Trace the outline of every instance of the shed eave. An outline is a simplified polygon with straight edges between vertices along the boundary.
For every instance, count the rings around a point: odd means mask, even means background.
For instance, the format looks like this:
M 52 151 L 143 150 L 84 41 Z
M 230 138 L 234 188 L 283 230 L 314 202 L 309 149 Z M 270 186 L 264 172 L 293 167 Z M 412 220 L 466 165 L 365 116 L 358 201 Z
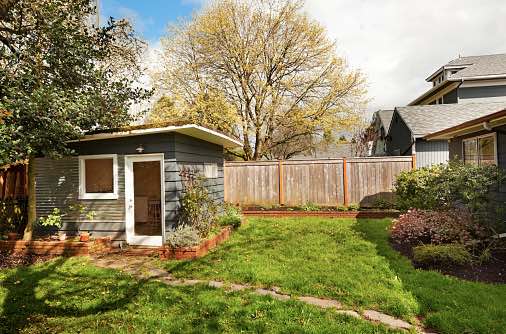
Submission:
M 146 135 L 167 133 L 174 132 L 186 135 L 213 143 L 230 149 L 244 146 L 241 142 L 228 136 L 213 130 L 194 124 L 187 124 L 189 125 L 175 126 L 170 126 L 159 128 L 138 129 L 106 133 L 101 133 L 86 135 L 82 138 L 68 142 L 75 142 L 92 141 L 117 138 Z

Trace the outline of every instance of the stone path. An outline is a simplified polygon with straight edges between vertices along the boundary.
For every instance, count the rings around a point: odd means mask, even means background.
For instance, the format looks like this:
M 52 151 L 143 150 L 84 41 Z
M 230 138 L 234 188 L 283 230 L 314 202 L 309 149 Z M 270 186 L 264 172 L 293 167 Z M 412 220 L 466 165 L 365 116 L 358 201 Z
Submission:
M 309 296 L 301 296 L 297 297 L 282 293 L 279 288 L 275 287 L 269 289 L 263 288 L 259 288 L 249 285 L 237 284 L 211 280 L 187 279 L 176 279 L 165 270 L 156 267 L 151 263 L 151 259 L 147 257 L 135 257 L 118 255 L 92 256 L 91 261 L 98 267 L 116 269 L 126 272 L 139 279 L 151 279 L 156 280 L 171 286 L 187 286 L 199 284 L 204 284 L 214 288 L 224 289 L 230 291 L 250 290 L 259 295 L 267 295 L 274 299 L 283 301 L 292 300 L 297 300 L 304 303 L 327 309 L 333 309 L 338 313 L 372 322 L 383 324 L 393 329 L 410 330 L 414 330 L 418 333 L 427 334 L 435 334 L 437 333 L 427 331 L 423 328 L 419 326 L 415 326 L 405 321 L 374 310 L 366 310 L 361 313 L 350 309 L 345 309 L 339 301 Z

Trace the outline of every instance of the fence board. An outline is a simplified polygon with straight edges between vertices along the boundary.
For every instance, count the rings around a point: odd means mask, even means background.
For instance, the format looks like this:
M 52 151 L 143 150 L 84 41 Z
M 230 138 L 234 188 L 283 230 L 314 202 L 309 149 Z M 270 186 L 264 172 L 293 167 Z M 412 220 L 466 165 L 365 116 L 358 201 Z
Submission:
M 20 165 L 13 165 L 5 169 L 0 170 L 0 200 L 4 199 L 11 198 L 21 199 L 27 197 L 27 188 L 26 184 L 27 176 L 26 178 L 27 169 L 26 165 L 18 164 Z
M 225 183 L 225 201 L 246 205 L 275 205 L 284 204 L 288 206 L 294 206 L 312 203 L 324 206 L 333 206 L 343 204 L 347 199 L 347 203 L 358 203 L 362 206 L 372 206 L 380 199 L 391 200 L 393 196 L 392 190 L 395 179 L 400 172 L 412 169 L 412 157 L 374 157 L 368 158 L 333 159 L 303 160 L 273 161 L 241 162 L 226 162 L 224 167 Z M 344 167 L 346 162 L 346 172 Z

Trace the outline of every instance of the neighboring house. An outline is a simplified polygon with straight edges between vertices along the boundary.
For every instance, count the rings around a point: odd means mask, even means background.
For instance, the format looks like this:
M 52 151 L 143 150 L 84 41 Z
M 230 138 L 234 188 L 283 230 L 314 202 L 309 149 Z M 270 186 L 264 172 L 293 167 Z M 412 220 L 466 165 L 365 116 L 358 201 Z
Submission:
M 432 83 L 432 88 L 411 102 L 409 105 L 444 104 L 461 103 L 492 102 L 506 101 L 506 54 L 497 54 L 493 55 L 489 55 L 462 57 L 455 59 L 444 65 L 427 78 L 426 81 Z
M 378 111 L 375 116 L 378 141 L 375 145 L 375 155 L 416 155 L 417 166 L 421 167 L 446 162 L 450 157 L 447 141 L 441 140 L 426 141 L 424 137 L 429 134 L 500 110 L 506 103 L 506 54 L 461 57 L 456 59 L 441 67 L 425 80 L 432 83 L 432 88 L 414 100 L 406 107 L 399 107 L 395 108 L 389 129 L 385 135 L 376 124 L 384 111 Z M 381 146 L 386 148 L 382 153 Z
M 436 140 L 428 141 L 424 138 L 429 134 L 490 114 L 506 108 L 506 102 L 496 103 L 482 103 L 460 104 L 433 105 L 398 107 L 394 109 L 392 120 L 388 131 L 387 150 L 387 154 L 397 156 L 416 155 L 417 167 L 429 166 L 433 164 L 448 162 L 450 156 L 448 150 L 448 144 L 447 140 Z
M 427 135 L 423 138 L 431 142 L 444 140 L 449 142 L 449 153 L 452 158 L 457 158 L 467 163 L 472 163 L 480 165 L 489 164 L 496 164 L 500 167 L 506 169 L 506 108 L 496 112 L 461 123 Z
M 157 128 L 133 127 L 113 132 L 104 132 L 86 135 L 80 140 L 70 144 L 77 154 L 62 159 L 36 158 L 36 203 L 37 217 L 47 216 L 56 207 L 64 213 L 62 230 L 70 234 L 80 231 L 89 231 L 95 236 L 112 236 L 115 241 L 124 241 L 132 245 L 160 246 L 165 242 L 165 237 L 175 223 L 182 187 L 182 171 L 196 171 L 205 177 L 205 184 L 210 193 L 218 200 L 223 201 L 223 147 L 232 148 L 242 146 L 240 142 L 222 134 L 196 125 L 182 125 Z M 69 206 L 84 205 L 84 212 L 75 211 L 69 212 Z M 85 213 L 90 211 L 94 213 L 93 217 Z
M 376 137 L 374 141 L 372 151 L 372 155 L 377 156 L 383 156 L 388 155 L 387 148 L 387 137 L 390 124 L 395 110 L 378 110 L 373 116 L 372 126 L 376 133 Z

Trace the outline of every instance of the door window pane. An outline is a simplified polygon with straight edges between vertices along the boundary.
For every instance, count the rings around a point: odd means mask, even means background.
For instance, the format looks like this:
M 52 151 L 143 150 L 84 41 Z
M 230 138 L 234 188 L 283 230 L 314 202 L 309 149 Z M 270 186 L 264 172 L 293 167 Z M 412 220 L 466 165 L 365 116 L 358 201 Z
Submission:
M 113 184 L 113 158 L 106 158 L 104 159 L 87 159 L 84 161 L 85 165 L 85 193 L 114 193 Z
M 478 155 L 477 150 L 476 139 L 471 139 L 473 140 L 465 140 L 463 143 L 464 162 L 467 163 L 477 164 L 478 162 Z
M 157 236 L 162 235 L 161 220 L 161 186 L 160 161 L 147 161 L 145 162 L 133 162 L 134 186 L 134 231 L 135 235 L 150 236 Z
M 495 148 L 494 137 L 490 136 L 488 137 L 479 138 L 478 142 L 479 148 L 479 153 L 480 165 L 487 165 L 494 164 L 495 162 Z

